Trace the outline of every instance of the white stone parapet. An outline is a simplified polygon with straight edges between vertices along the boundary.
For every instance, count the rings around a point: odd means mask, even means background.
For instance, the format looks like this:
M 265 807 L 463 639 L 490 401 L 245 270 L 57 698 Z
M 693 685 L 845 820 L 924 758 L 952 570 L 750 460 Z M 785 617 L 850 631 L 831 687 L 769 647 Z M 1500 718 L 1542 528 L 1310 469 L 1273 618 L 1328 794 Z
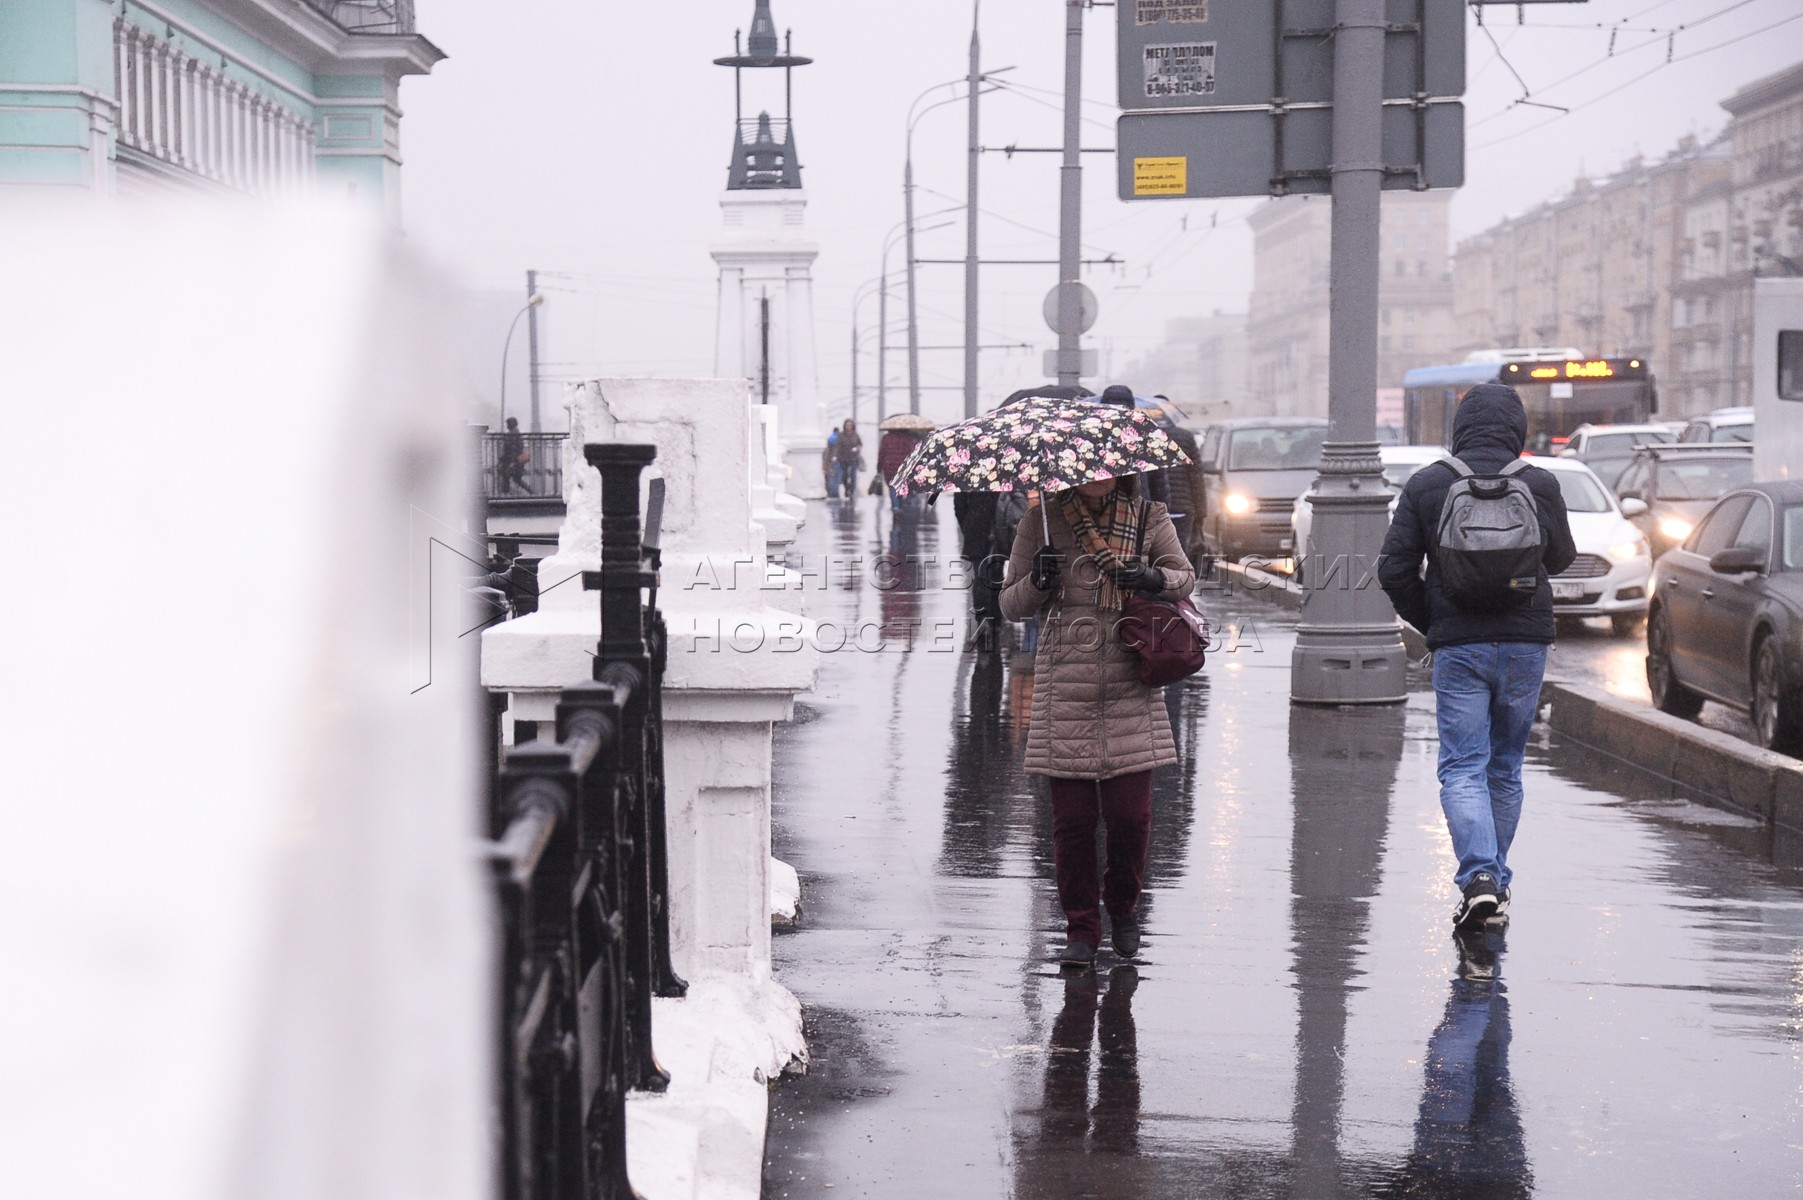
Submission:
M 793 542 L 805 515 L 805 503 L 785 492 L 789 472 L 782 465 L 778 427 L 778 411 L 773 405 L 751 404 L 750 411 L 752 448 L 748 458 L 748 473 L 754 520 L 764 527 L 768 553 L 776 553 Z
M 492 891 L 476 850 L 484 792 L 473 646 L 457 635 L 478 619 L 462 603 L 470 559 L 484 555 L 461 428 L 448 287 L 370 221 L 339 210 L 148 201 L 141 207 L 62 206 L 55 214 L 8 213 L 6 268 L 0 275 L 0 393 L 73 418 L 57 453 L 18 454 L 7 475 L 14 512 L 51 512 L 70 545 L 49 557 L 70 588 L 8 588 L 6 672 L 12 701 L 0 733 L 7 769 L 6 840 L 0 846 L 0 957 L 7 979 L 0 1015 L 0 1196 L 198 1200 L 285 1197 L 484 1199 L 494 1196 Z M 228 567 L 184 575 L 183 556 L 225 549 Z
M 663 687 L 672 957 L 691 989 L 687 998 L 655 1002 L 653 1042 L 674 1077 L 667 1093 L 631 1097 L 629 1151 L 635 1184 L 648 1197 L 758 1194 L 766 1104 L 764 1081 L 806 1059 L 798 1003 L 770 974 L 772 723 L 790 718 L 794 694 L 812 688 L 820 665 L 812 621 L 765 603 L 787 577 L 767 559 L 772 545 L 763 520 L 785 513 L 772 479 L 771 424 L 753 411 L 743 380 L 607 379 L 572 385 L 567 393 L 570 435 L 563 450 L 567 514 L 556 553 L 540 562 L 541 609 L 484 633 L 483 682 L 509 694 L 511 720 L 550 721 L 561 688 L 590 675 L 600 627 L 598 602 L 581 588 L 580 572 L 598 568 L 600 544 L 599 476 L 583 458 L 584 443 L 604 441 L 652 443 L 659 453 L 646 477 L 665 481 L 659 599 L 670 635 Z

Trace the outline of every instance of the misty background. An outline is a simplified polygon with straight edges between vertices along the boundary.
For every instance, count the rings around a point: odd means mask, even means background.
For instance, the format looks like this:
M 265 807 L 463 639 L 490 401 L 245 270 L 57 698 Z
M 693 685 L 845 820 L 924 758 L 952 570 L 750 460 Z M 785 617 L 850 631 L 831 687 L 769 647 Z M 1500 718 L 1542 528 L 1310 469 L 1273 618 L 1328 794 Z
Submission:
M 495 423 L 505 332 L 526 295 L 525 271 L 541 271 L 540 375 L 545 428 L 562 428 L 561 384 L 598 375 L 711 376 L 716 280 L 708 248 L 722 233 L 719 206 L 733 134 L 733 72 L 710 61 L 732 52 L 734 30 L 749 25 L 753 0 L 594 4 L 591 0 L 420 0 L 419 26 L 450 58 L 404 90 L 405 232 L 468 291 L 464 363 L 471 417 Z M 1709 138 L 1727 121 L 1719 102 L 1746 83 L 1796 62 L 1803 45 L 1803 7 L 1794 0 L 1594 0 L 1579 4 L 1506 5 L 1467 13 L 1467 181 L 1452 203 L 1453 243 L 1641 156 L 1661 158 L 1686 134 Z M 809 204 L 807 232 L 821 250 L 814 269 L 821 394 L 831 403 L 849 396 L 853 292 L 879 273 L 882 241 L 901 219 L 904 128 L 909 106 L 923 90 L 964 77 L 973 15 L 972 0 L 914 0 L 909 5 L 773 0 L 775 21 L 815 63 L 794 72 L 794 132 Z M 1085 269 L 1102 314 L 1084 344 L 1101 352 L 1101 376 L 1182 398 L 1183 380 L 1132 378 L 1133 364 L 1162 344 L 1169 319 L 1245 310 L 1252 277 L 1252 238 L 1243 218 L 1264 200 L 1117 200 L 1112 155 L 1084 155 L 1083 240 L 1086 258 L 1119 257 L 1121 265 Z M 981 102 L 984 146 L 1056 147 L 1060 139 L 1064 6 L 1056 0 L 986 0 L 979 14 L 985 70 L 1014 66 Z M 982 155 L 981 248 L 984 258 L 1055 258 L 1058 211 L 1057 154 Z M 983 403 L 1041 379 L 1041 352 L 1055 343 L 1039 311 L 1055 266 L 985 266 L 981 292 L 984 345 L 1019 345 L 982 354 Z M 961 100 L 924 114 L 913 136 L 919 257 L 962 258 L 966 115 Z M 1114 147 L 1114 9 L 1094 8 L 1085 17 L 1085 147 Z M 962 268 L 927 264 L 918 268 L 922 347 L 955 347 L 961 340 Z M 922 351 L 923 412 L 943 420 L 961 414 L 961 354 L 950 348 Z M 899 247 L 891 255 L 890 405 L 905 386 Z M 781 71 L 746 72 L 745 113 L 781 115 Z M 525 418 L 528 388 L 525 322 L 508 358 L 507 410 Z M 867 337 L 860 384 L 876 381 L 875 338 Z M 860 331 L 875 330 L 875 297 L 861 307 Z

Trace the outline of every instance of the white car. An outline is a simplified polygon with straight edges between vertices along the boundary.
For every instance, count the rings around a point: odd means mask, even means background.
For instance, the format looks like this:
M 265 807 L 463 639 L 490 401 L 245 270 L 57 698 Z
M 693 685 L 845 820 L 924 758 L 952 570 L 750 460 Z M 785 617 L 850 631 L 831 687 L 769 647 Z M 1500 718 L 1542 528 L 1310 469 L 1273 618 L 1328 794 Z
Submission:
M 1447 456 L 1447 450 L 1438 446 L 1402 445 L 1380 447 L 1379 453 L 1383 466 L 1383 476 L 1391 495 L 1389 512 L 1393 514 L 1397 497 L 1409 478 L 1422 467 Z M 1315 487 L 1312 483 L 1308 490 L 1294 502 L 1291 517 L 1291 536 L 1290 548 L 1294 565 L 1292 573 L 1299 584 L 1303 581 L 1305 573 L 1304 561 L 1308 553 L 1308 541 L 1312 520 L 1312 498 Z
M 1623 514 L 1616 498 L 1589 467 L 1576 459 L 1536 457 L 1532 464 L 1550 471 L 1560 483 L 1577 551 L 1573 564 L 1551 580 L 1555 611 L 1558 616 L 1608 616 L 1618 637 L 1634 633 L 1648 608 L 1653 560 L 1647 539 Z
M 1608 616 L 1617 635 L 1634 633 L 1648 608 L 1652 562 L 1650 548 L 1644 535 L 1623 515 L 1615 497 L 1588 466 L 1576 459 L 1535 457 L 1532 464 L 1550 471 L 1560 484 L 1578 554 L 1571 566 L 1551 580 L 1556 615 L 1577 617 Z M 1392 491 L 1391 514 L 1404 482 L 1422 467 L 1448 455 L 1441 447 L 1408 446 L 1381 449 L 1385 478 Z M 1308 502 L 1313 489 L 1296 502 L 1291 519 L 1297 546 L 1306 547 L 1312 509 Z M 1297 555 L 1297 579 L 1303 581 L 1305 553 Z
M 1643 444 L 1666 444 L 1676 440 L 1675 434 L 1661 424 L 1630 424 L 1604 425 L 1583 424 L 1573 431 L 1559 457 L 1578 459 L 1590 466 L 1604 484 L 1611 489 L 1632 459 L 1637 446 Z

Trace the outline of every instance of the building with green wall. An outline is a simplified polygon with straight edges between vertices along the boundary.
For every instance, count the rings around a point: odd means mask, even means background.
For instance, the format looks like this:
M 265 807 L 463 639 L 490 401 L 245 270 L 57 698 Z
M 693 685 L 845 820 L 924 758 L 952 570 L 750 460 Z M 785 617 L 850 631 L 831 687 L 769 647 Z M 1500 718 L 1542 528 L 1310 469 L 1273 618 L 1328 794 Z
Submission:
M 320 191 L 369 200 L 396 221 L 400 211 L 400 82 L 404 76 L 427 74 L 445 55 L 415 29 L 413 0 L 5 0 L 0 3 L 0 188 L 119 196 L 192 189 L 275 197 Z

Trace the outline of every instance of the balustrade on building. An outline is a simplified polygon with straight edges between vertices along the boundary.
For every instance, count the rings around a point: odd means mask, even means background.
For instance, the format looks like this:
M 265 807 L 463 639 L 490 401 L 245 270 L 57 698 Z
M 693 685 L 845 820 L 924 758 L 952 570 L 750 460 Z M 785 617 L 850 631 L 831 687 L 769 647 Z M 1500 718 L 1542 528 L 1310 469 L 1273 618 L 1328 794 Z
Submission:
M 114 73 L 119 105 L 117 136 L 120 146 L 156 162 L 226 188 L 262 196 L 295 194 L 311 183 L 314 175 L 315 128 L 311 118 L 266 96 L 208 62 L 196 58 L 121 17 L 114 22 Z

